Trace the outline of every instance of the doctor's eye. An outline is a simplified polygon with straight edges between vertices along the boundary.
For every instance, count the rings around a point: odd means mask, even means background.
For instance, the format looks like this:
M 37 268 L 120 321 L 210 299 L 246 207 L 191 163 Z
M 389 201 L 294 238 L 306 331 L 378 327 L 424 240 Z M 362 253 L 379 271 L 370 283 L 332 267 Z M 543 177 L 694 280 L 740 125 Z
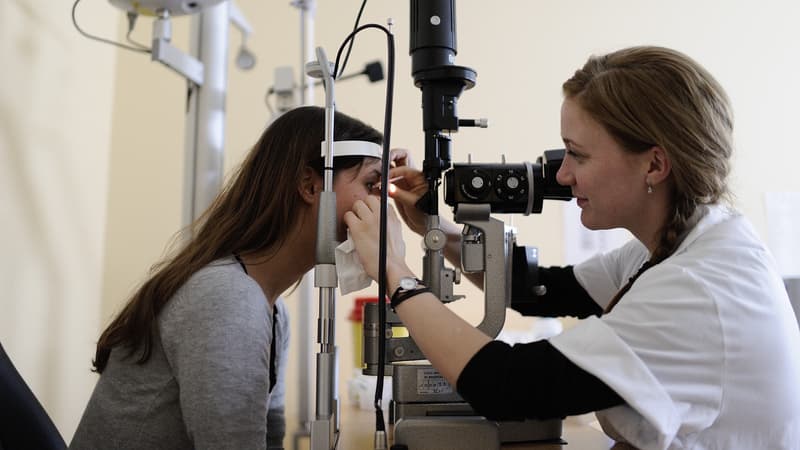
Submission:
M 585 155 L 583 154 L 567 148 L 566 153 L 567 155 L 575 160 L 575 161 L 580 162 L 586 159 Z

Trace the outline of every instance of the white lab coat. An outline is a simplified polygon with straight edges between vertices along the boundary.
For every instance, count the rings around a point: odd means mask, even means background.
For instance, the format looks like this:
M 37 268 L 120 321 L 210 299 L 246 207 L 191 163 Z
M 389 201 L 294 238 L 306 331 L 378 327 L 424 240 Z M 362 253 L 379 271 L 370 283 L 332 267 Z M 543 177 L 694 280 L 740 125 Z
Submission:
M 582 320 L 578 325 L 551 339 L 551 343 L 574 363 L 602 380 L 624 399 L 627 404 L 596 412 L 608 435 L 644 449 L 800 449 L 800 330 L 772 257 L 744 217 L 721 206 L 702 207 L 703 216 L 672 256 L 643 273 L 611 313 Z M 646 248 L 636 240 L 614 251 L 591 258 L 575 267 L 576 279 L 603 307 L 649 257 Z

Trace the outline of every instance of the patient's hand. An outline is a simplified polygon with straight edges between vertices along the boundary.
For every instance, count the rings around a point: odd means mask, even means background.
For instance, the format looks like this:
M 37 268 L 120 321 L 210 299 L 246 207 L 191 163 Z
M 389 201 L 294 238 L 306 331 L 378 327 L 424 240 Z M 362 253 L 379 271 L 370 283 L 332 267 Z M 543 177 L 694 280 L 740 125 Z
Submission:
M 373 280 L 378 280 L 380 217 L 380 199 L 374 196 L 370 196 L 363 200 L 359 200 L 354 203 L 352 211 L 345 212 L 344 219 L 350 232 L 350 237 L 354 244 L 360 261 L 366 272 Z M 387 246 L 386 255 L 387 273 L 390 266 L 399 267 L 405 267 L 405 244 L 402 237 L 402 225 L 392 205 L 387 205 Z

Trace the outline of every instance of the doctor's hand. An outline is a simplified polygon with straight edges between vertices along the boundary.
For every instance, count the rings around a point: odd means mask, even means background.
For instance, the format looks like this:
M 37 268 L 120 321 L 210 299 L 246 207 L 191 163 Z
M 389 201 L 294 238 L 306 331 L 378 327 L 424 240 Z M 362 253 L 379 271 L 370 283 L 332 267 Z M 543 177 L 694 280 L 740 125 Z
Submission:
M 380 199 L 375 196 L 370 196 L 363 200 L 357 200 L 353 205 L 352 210 L 345 213 L 344 220 L 350 232 L 350 238 L 354 243 L 359 259 L 367 274 L 374 280 L 378 280 L 380 218 Z M 398 270 L 408 270 L 405 260 L 405 244 L 402 237 L 402 225 L 392 206 L 388 204 L 387 217 L 387 273 Z
M 403 177 L 392 183 L 396 188 L 388 194 L 393 198 L 398 211 L 403 220 L 411 230 L 420 235 L 426 233 L 426 222 L 427 214 L 417 208 L 415 204 L 428 190 L 428 184 L 422 172 L 414 167 L 411 157 L 406 149 L 392 149 L 391 156 L 393 166 L 389 172 L 389 179 Z

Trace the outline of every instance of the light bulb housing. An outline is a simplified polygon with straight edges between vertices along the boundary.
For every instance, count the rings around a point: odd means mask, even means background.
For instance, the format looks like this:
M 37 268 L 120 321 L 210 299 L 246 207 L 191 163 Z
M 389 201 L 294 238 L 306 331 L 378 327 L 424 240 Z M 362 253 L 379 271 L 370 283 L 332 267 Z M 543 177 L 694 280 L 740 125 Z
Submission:
M 157 16 L 159 11 L 165 10 L 169 12 L 169 15 L 174 16 L 194 14 L 207 7 L 214 6 L 224 0 L 108 0 L 112 5 L 125 11 L 147 16 Z

